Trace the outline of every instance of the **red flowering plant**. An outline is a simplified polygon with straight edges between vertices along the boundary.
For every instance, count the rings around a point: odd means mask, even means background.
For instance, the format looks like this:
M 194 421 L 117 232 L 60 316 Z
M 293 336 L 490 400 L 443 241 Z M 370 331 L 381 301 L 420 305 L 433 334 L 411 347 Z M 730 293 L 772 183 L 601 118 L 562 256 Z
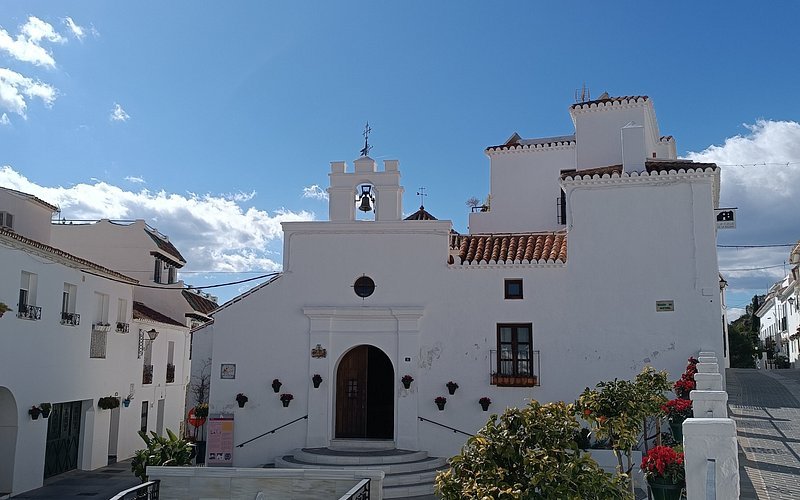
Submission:
M 684 454 L 668 446 L 656 446 L 649 450 L 642 460 L 641 469 L 648 481 L 664 480 L 676 484 L 681 484 L 685 482 Z
M 678 381 L 676 381 L 673 387 L 676 394 L 680 399 L 689 400 L 689 392 L 696 389 L 696 383 L 694 379 L 693 375 L 687 375 L 685 372 Z
M 684 399 L 673 399 L 661 406 L 661 410 L 670 422 L 677 423 L 684 421 L 684 420 L 693 416 L 692 409 L 692 401 Z

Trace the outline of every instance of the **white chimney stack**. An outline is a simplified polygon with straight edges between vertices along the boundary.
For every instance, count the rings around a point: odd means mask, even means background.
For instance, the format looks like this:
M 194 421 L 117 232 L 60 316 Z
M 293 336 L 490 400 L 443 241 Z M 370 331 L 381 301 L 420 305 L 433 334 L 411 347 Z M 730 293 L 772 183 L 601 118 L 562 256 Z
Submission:
M 645 170 L 646 151 L 644 127 L 632 121 L 621 128 L 621 140 L 623 164 L 623 171 L 628 173 L 633 172 L 641 172 Z

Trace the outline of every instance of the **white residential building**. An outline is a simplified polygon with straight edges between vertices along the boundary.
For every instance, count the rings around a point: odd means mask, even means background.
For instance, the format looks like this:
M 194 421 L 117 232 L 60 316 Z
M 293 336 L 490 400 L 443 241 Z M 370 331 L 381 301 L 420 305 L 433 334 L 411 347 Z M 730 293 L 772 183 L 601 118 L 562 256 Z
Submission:
M 458 452 L 465 437 L 438 424 L 473 433 L 487 421 L 478 399 L 489 396 L 493 412 L 528 401 L 573 400 L 584 388 L 602 380 L 634 377 L 646 364 L 669 371 L 673 379 L 679 378 L 689 356 L 700 351 L 724 352 L 714 210 L 719 204 L 719 171 L 716 165 L 676 160 L 674 139 L 660 135 L 651 100 L 645 96 L 614 98 L 605 96 L 570 107 L 576 133 L 543 139 L 522 139 L 516 133 L 504 144 L 487 148 L 491 171 L 490 206 L 470 216 L 470 234 L 455 234 L 450 221 L 437 220 L 423 209 L 403 220 L 399 162 L 386 159 L 381 171 L 370 157 L 356 159 L 352 168 L 340 161 L 330 166 L 329 221 L 284 223 L 283 274 L 231 301 L 212 314 L 214 321 L 197 332 L 212 351 L 211 414 L 233 416 L 235 445 L 307 414 L 305 418 L 233 451 L 233 466 L 254 466 L 275 462 L 299 447 L 327 447 L 339 439 L 388 441 L 394 447 L 448 457 Z M 356 220 L 359 207 L 375 209 L 373 221 Z M 241 409 L 234 398 L 240 392 L 250 399 Z M 294 396 L 287 408 L 278 400 L 282 393 Z M 446 396 L 445 410 L 439 411 L 433 399 Z M 407 390 L 400 379 L 407 375 L 414 379 Z M 451 381 L 459 385 L 452 396 L 445 384 Z M 317 389 L 311 382 L 316 374 L 323 380 Z M 283 385 L 275 392 L 270 385 L 275 378 Z
M 785 277 L 770 287 L 763 303 L 755 313 L 760 319 L 759 339 L 766 352 L 759 361 L 760 367 L 765 368 L 781 367 L 781 360 L 795 367 L 800 357 L 800 287 L 797 282 L 800 278 L 800 242 L 791 249 L 789 262 L 792 268 Z
M 188 327 L 135 300 L 137 279 L 55 246 L 50 235 L 51 215 L 57 208 L 31 195 L 0 187 L 0 262 L 0 301 L 12 308 L 0 318 L 0 494 L 17 494 L 41 486 L 44 479 L 74 468 L 89 470 L 108 464 L 110 460 L 130 458 L 143 444 L 136 432 L 143 428 L 163 433 L 165 428 L 178 429 L 182 423 L 185 389 L 189 374 Z M 122 404 L 113 410 L 102 409 L 97 405 L 101 397 L 117 398 Z M 51 414 L 34 419 L 29 410 L 50 403 Z

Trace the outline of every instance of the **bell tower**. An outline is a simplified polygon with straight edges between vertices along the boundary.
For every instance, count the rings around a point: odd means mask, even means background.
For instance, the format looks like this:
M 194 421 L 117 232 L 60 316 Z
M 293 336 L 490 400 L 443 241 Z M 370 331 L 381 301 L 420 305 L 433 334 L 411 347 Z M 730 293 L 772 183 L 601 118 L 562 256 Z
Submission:
M 327 191 L 329 195 L 329 220 L 336 222 L 356 221 L 356 209 L 366 212 L 374 211 L 376 221 L 400 221 L 402 216 L 402 195 L 404 190 L 400 183 L 399 160 L 384 160 L 384 171 L 378 171 L 376 162 L 368 156 L 362 156 L 354 161 L 354 171 L 349 172 L 345 161 L 331 162 L 330 185 Z

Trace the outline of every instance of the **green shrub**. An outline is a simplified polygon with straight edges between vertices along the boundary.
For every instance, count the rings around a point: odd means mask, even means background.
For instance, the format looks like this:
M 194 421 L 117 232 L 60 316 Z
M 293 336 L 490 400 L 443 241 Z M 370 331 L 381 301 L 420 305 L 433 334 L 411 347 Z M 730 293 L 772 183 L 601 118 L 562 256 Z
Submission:
M 138 431 L 139 435 L 146 444 L 147 448 L 136 451 L 131 464 L 132 471 L 143 483 L 147 481 L 146 468 L 150 466 L 185 466 L 190 465 L 194 454 L 194 445 L 176 436 L 171 430 L 167 429 L 167 437 L 162 437 L 151 431 L 151 437 L 145 431 Z

